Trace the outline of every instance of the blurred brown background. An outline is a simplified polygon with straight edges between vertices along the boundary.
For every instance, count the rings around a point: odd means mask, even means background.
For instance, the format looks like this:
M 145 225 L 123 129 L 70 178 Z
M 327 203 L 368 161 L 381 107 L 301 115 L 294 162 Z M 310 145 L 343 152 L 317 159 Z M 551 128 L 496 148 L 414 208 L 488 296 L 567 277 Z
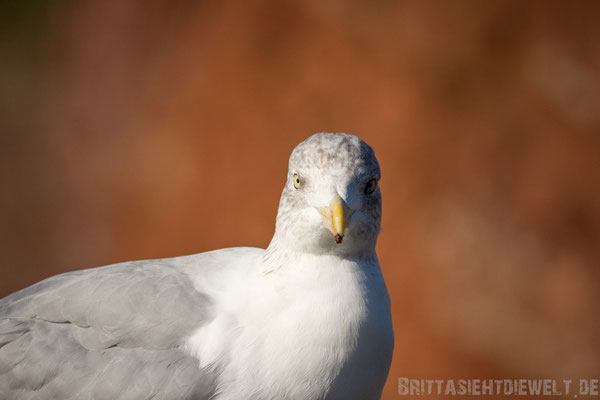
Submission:
M 375 149 L 383 169 L 384 219 L 378 250 L 392 298 L 396 337 L 395 357 L 384 399 L 397 399 L 397 378 L 597 378 L 600 373 L 600 266 L 600 2 L 502 1 L 261 1 L 239 2 L 101 1 L 42 2 L 0 1 L 0 244 L 0 297 L 55 273 L 127 260 L 174 256 L 239 245 L 267 246 L 274 227 L 274 218 L 290 152 L 297 143 L 317 131 L 341 131 L 360 135 Z

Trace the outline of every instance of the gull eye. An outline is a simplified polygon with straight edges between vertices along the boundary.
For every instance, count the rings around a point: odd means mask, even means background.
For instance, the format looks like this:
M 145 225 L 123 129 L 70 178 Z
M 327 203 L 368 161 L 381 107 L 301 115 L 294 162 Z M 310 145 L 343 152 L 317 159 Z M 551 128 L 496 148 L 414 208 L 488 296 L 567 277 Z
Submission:
M 374 192 L 377 187 L 377 180 L 375 179 L 370 179 L 367 183 L 365 188 L 365 192 L 366 194 L 370 194 Z
M 299 189 L 301 185 L 301 183 L 300 178 L 298 174 L 294 174 L 293 177 L 293 184 L 295 188 L 295 189 Z

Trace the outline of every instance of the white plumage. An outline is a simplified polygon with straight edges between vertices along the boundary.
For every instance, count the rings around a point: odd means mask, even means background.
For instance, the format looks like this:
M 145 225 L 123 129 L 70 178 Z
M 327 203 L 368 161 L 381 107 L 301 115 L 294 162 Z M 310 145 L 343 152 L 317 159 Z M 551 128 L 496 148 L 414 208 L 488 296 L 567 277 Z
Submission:
M 393 336 L 388 295 L 375 252 L 381 213 L 381 193 L 374 183 L 379 179 L 379 167 L 371 149 L 357 137 L 343 134 L 316 134 L 299 145 L 291 155 L 288 177 L 280 204 L 275 235 L 268 249 L 235 248 L 170 259 L 128 263 L 59 275 L 0 300 L 0 399 L 25 399 L 76 398 L 262 400 L 299 399 L 379 399 L 392 357 Z

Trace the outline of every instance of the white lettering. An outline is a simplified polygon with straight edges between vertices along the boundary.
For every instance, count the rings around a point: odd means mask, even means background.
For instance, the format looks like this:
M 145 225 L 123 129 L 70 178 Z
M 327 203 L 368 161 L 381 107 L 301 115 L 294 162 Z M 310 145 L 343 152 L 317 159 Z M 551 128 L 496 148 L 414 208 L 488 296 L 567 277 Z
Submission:
M 401 395 L 407 395 L 408 393 L 408 385 L 409 379 L 405 377 L 402 377 L 398 379 L 398 394 Z

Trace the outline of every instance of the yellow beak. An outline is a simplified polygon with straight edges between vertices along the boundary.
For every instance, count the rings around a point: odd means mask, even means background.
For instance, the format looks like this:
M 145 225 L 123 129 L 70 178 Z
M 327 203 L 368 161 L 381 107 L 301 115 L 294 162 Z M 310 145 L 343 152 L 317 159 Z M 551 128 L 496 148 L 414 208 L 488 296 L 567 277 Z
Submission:
M 338 194 L 331 201 L 329 206 L 331 214 L 331 221 L 334 233 L 335 239 L 337 243 L 341 243 L 344 236 L 346 225 L 346 218 L 342 204 L 342 200 Z
M 331 201 L 328 207 L 323 207 L 318 210 L 323 218 L 324 225 L 331 231 L 334 236 L 336 243 L 342 243 L 347 221 L 347 214 L 344 208 L 342 200 L 339 195 L 336 195 Z

